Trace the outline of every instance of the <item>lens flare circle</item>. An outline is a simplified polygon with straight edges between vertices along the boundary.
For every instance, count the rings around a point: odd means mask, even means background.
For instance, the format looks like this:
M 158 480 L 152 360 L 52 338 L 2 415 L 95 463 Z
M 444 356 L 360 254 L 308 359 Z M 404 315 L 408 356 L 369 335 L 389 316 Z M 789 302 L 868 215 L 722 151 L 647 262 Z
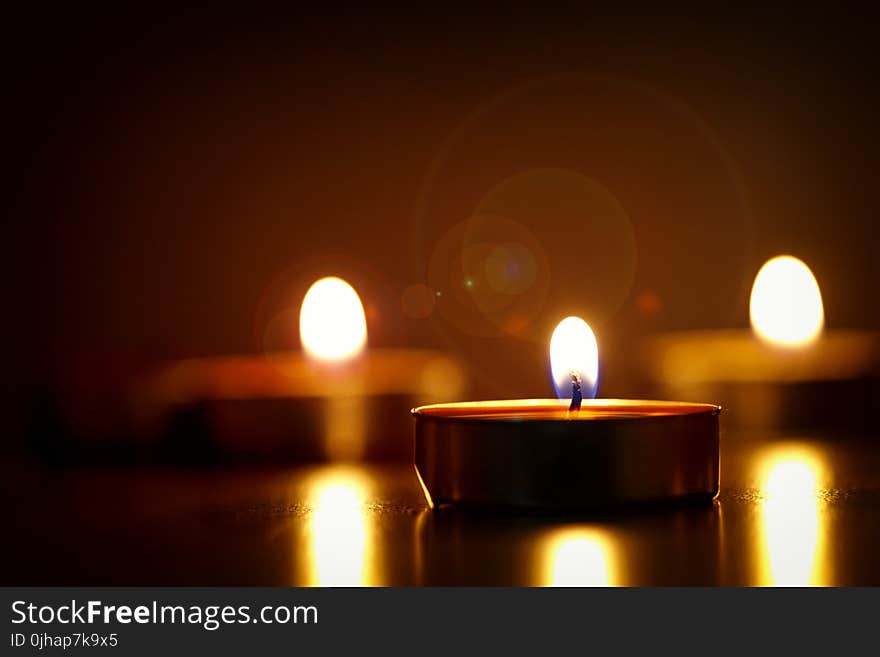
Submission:
M 804 262 L 792 256 L 784 255 L 775 257 L 765 263 L 758 272 L 752 288 L 750 302 L 750 318 L 753 329 L 759 337 L 773 344 L 789 347 L 795 347 L 809 344 L 819 336 L 824 326 L 824 312 L 821 294 L 816 278 Z
M 550 361 L 553 384 L 559 398 L 571 398 L 572 386 L 571 377 L 574 372 L 580 377 L 583 397 L 595 397 L 598 378 L 598 345 L 594 334 L 587 322 L 577 316 L 569 316 L 559 322 L 552 335 L 550 342 Z
M 366 320 L 363 306 L 357 293 L 349 283 L 337 277 L 326 277 L 315 282 L 307 292 L 301 306 L 299 327 L 302 345 L 307 354 L 320 360 L 337 361 L 355 356 L 365 347 L 367 336 Z

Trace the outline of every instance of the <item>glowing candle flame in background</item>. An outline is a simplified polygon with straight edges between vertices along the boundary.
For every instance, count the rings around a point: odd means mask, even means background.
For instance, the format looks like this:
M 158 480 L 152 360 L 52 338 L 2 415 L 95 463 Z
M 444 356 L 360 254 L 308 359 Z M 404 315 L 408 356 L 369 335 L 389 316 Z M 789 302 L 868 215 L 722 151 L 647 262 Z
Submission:
M 580 377 L 583 397 L 590 398 L 595 397 L 598 378 L 598 346 L 594 333 L 588 324 L 581 318 L 570 316 L 559 322 L 554 331 L 550 343 L 550 351 L 551 373 L 557 396 L 561 399 L 571 398 L 572 389 L 571 375 L 574 371 Z
M 774 344 L 791 347 L 808 344 L 818 337 L 824 325 L 824 310 L 819 286 L 812 272 L 804 262 L 794 257 L 785 255 L 773 258 L 763 265 L 756 276 L 751 293 L 750 304 L 750 318 L 754 331 L 763 339 Z
M 365 313 L 357 292 L 345 281 L 336 277 L 327 277 L 316 281 L 308 290 L 302 303 L 300 314 L 300 332 L 303 349 L 316 360 L 332 364 L 344 362 L 357 356 L 365 347 L 367 338 Z M 346 381 L 345 389 L 329 397 L 327 411 L 324 416 L 324 434 L 325 450 L 329 459 L 335 461 L 350 461 L 359 459 L 363 454 L 365 439 L 365 407 L 363 398 L 354 392 L 354 381 Z
M 367 337 L 365 314 L 360 298 L 354 288 L 345 281 L 336 277 L 327 277 L 316 281 L 309 289 L 302 303 L 300 315 L 300 333 L 302 345 L 306 353 L 318 359 L 328 361 L 337 361 L 353 357 L 362 351 L 366 343 Z

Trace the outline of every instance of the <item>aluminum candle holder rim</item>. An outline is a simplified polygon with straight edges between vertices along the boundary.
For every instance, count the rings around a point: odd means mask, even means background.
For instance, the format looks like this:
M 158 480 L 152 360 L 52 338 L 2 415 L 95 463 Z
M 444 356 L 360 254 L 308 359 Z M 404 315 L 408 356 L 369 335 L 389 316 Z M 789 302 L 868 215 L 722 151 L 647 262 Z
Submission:
M 613 398 L 584 400 L 580 410 L 566 415 L 568 401 L 550 398 L 538 398 L 526 400 L 493 400 L 470 402 L 439 403 L 419 406 L 411 409 L 411 414 L 417 418 L 422 417 L 440 421 L 469 422 L 526 422 L 533 423 L 570 421 L 575 422 L 599 422 L 604 421 L 619 422 L 644 419 L 706 414 L 720 414 L 722 406 L 708 403 L 659 400 L 636 400 Z M 542 417 L 536 414 L 542 411 L 556 411 L 561 414 L 557 417 Z M 657 407 L 658 412 L 638 412 L 638 408 Z M 483 413 L 452 412 L 483 409 Z M 665 408 L 671 412 L 659 412 Z M 612 408 L 618 412 L 611 415 Z M 530 411 L 537 415 L 530 416 Z

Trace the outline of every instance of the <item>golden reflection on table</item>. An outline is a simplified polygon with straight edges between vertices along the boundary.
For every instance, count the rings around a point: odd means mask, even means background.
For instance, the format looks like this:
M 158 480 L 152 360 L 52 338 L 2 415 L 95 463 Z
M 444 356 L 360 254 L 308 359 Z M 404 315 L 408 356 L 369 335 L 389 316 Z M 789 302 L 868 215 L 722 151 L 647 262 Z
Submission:
M 367 408 L 364 398 L 353 396 L 349 397 L 339 396 L 328 400 L 328 411 L 324 417 L 324 440 L 326 453 L 331 460 L 352 461 L 362 458 L 366 447 L 365 422 Z
M 308 528 L 311 552 L 311 577 L 308 585 L 333 587 L 344 586 L 364 586 L 373 584 L 371 575 L 375 565 L 374 551 L 375 547 L 370 520 L 364 509 L 369 493 L 369 479 L 361 472 L 344 468 L 328 469 L 313 476 L 308 483 L 310 501 L 313 506 L 310 515 Z
M 15 528 L 15 541 L 0 541 L 3 582 L 12 585 L 260 585 L 264 586 L 485 585 L 625 586 L 636 585 L 880 585 L 880 561 L 872 558 L 880 548 L 880 452 L 871 437 L 821 436 L 800 438 L 752 435 L 722 436 L 721 497 L 714 505 L 595 514 L 488 513 L 428 510 L 411 463 L 318 465 L 230 469 L 102 468 L 43 471 L 9 469 L 0 481 L 8 527 Z
M 588 527 L 582 528 L 576 527 L 553 530 L 541 541 L 541 555 L 538 562 L 543 566 L 543 576 L 536 584 L 544 586 L 571 587 L 608 587 L 616 584 L 613 574 L 614 554 L 610 539 L 604 532 Z
M 817 452 L 797 443 L 772 447 L 757 460 L 762 473 L 763 497 L 761 502 L 762 532 L 763 567 L 760 579 L 760 584 L 775 586 L 820 586 L 826 583 L 826 561 L 823 556 L 827 531 L 824 525 L 823 502 L 819 486 L 824 477 L 824 463 Z

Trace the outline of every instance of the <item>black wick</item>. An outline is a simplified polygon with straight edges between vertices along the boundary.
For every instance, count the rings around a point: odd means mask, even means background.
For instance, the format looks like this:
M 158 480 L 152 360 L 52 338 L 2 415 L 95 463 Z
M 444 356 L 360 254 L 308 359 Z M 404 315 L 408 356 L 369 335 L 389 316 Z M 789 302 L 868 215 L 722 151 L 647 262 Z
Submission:
M 582 401 L 581 382 L 581 377 L 577 372 L 573 371 L 570 374 L 572 386 L 572 397 L 569 411 L 580 411 Z

